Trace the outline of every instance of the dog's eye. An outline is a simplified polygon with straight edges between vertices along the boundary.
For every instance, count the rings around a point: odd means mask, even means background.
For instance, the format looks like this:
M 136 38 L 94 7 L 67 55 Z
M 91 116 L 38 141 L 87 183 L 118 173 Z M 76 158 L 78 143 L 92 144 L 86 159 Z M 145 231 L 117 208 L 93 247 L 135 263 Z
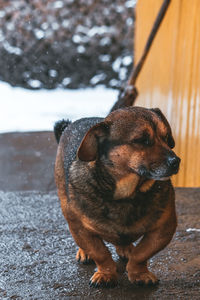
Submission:
M 132 143 L 137 144 L 139 144 L 149 146 L 152 144 L 148 136 L 141 136 L 143 137 L 133 139 L 132 142 Z
M 170 148 L 174 148 L 175 144 L 173 137 L 169 134 L 165 134 L 167 135 L 164 137 L 164 141 L 167 145 L 168 143 L 168 145 Z
M 168 144 L 169 135 L 168 132 L 164 138 L 163 137 L 164 142 L 166 142 Z

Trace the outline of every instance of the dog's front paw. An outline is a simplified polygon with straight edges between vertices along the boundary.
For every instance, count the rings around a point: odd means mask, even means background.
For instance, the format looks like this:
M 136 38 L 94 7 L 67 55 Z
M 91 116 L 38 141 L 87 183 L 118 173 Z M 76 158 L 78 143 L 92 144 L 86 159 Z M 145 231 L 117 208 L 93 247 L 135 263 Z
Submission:
M 147 272 L 141 273 L 130 273 L 129 272 L 128 277 L 131 283 L 139 285 L 154 285 L 158 284 L 159 281 L 156 276 L 152 273 L 148 271 Z
M 76 259 L 77 261 L 82 263 L 85 264 L 91 264 L 95 262 L 90 258 L 90 256 L 85 253 L 84 250 L 83 251 L 80 247 L 78 251 L 77 250 Z
M 104 273 L 99 271 L 98 271 L 94 273 L 94 274 L 90 280 L 90 286 L 95 287 L 106 287 L 111 288 L 116 286 L 117 284 L 117 274 Z

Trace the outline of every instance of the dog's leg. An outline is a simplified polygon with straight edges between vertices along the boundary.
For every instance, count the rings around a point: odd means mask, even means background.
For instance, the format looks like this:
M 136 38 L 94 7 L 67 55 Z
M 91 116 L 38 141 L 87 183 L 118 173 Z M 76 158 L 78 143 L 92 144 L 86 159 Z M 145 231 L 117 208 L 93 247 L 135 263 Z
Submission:
M 113 260 L 111 254 L 103 242 L 101 238 L 93 234 L 82 226 L 82 224 L 78 224 L 74 222 L 70 223 L 69 219 L 68 221 L 69 227 L 72 235 L 77 244 L 80 248 L 82 249 L 78 251 L 82 251 L 85 253 L 92 259 L 93 259 L 97 266 L 98 270 L 94 274 L 90 280 L 90 285 L 96 287 L 102 286 L 109 287 L 114 287 L 117 283 L 117 269 L 116 264 Z M 79 230 L 76 229 L 79 228 Z
M 85 252 L 83 249 L 79 248 L 76 255 L 76 259 L 77 261 L 82 263 L 85 264 L 90 264 L 94 263 L 93 259 L 86 253 Z
M 154 255 L 165 247 L 170 241 L 175 231 L 176 225 L 171 227 L 171 232 L 164 226 L 152 232 L 145 234 L 142 239 L 136 247 L 131 249 L 129 248 L 127 252 L 128 258 L 128 263 L 126 268 L 128 272 L 128 276 L 129 280 L 133 283 L 140 284 L 145 284 L 145 285 L 158 283 L 158 280 L 155 275 L 148 270 L 147 265 L 147 260 L 151 258 Z
M 120 258 L 125 259 L 123 260 L 129 259 L 130 256 L 134 249 L 134 245 L 132 244 L 131 244 L 127 246 L 116 246 L 116 251 Z

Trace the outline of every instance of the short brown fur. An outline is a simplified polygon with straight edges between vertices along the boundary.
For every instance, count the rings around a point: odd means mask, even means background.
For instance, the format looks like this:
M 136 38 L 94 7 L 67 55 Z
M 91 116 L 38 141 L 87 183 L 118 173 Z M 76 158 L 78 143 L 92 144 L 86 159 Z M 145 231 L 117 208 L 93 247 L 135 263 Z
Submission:
M 154 284 L 158 282 L 156 276 L 147 269 L 147 261 L 169 243 L 172 238 L 176 228 L 176 217 L 174 199 L 174 191 L 169 177 L 178 172 L 180 160 L 171 149 L 174 147 L 174 142 L 169 124 L 159 109 L 152 110 L 136 107 L 117 110 L 113 112 L 106 118 L 99 121 L 91 127 L 79 134 L 82 138 L 77 135 L 77 127 L 76 122 L 64 130 L 58 148 L 55 169 L 55 175 L 56 183 L 63 213 L 68 222 L 71 233 L 79 248 L 76 259 L 84 263 L 94 260 L 98 269 L 91 279 L 90 284 L 94 286 L 112 286 L 116 284 L 118 275 L 116 265 L 109 251 L 105 245 L 104 241 L 114 244 L 119 255 L 128 258 L 127 268 L 129 280 L 133 283 Z M 79 129 L 84 127 L 89 121 L 84 119 L 77 122 L 84 124 Z M 133 246 L 133 242 L 141 238 L 137 246 Z M 74 147 L 71 156 L 70 146 Z M 72 157 L 70 163 L 68 157 Z

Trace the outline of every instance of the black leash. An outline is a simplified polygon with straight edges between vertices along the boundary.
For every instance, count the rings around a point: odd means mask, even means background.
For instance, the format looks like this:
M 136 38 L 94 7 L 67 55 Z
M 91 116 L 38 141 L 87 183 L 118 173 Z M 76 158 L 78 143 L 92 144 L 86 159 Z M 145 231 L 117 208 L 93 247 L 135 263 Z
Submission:
M 120 92 L 117 102 L 114 105 L 111 110 L 111 112 L 119 108 L 127 107 L 133 105 L 138 94 L 138 92 L 135 86 L 135 83 L 138 76 L 143 66 L 150 49 L 157 32 L 164 17 L 169 6 L 171 0 L 164 0 L 162 5 L 157 16 L 152 28 L 141 57 L 139 61 L 132 71 L 127 84 Z

